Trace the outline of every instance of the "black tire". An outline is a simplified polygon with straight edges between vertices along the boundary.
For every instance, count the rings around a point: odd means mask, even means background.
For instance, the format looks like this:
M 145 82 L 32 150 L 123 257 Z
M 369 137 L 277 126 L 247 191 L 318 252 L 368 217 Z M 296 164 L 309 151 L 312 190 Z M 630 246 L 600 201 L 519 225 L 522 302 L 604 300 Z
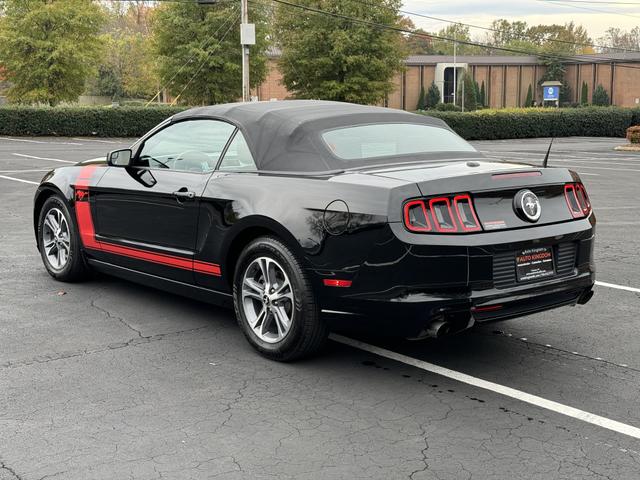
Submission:
M 39 213 L 38 221 L 37 238 L 38 245 L 43 263 L 49 274 L 57 280 L 67 282 L 73 282 L 80 281 L 87 278 L 89 271 L 80 246 L 80 239 L 77 226 L 75 219 L 70 213 L 65 201 L 59 195 L 55 194 L 48 198 L 44 203 Z M 47 256 L 44 245 L 44 224 L 47 214 L 55 209 L 63 214 L 68 226 L 69 238 L 69 249 L 68 256 L 64 264 L 60 269 L 53 265 Z
M 236 265 L 233 288 L 235 313 L 238 322 L 246 338 L 255 349 L 264 356 L 273 360 L 285 362 L 300 359 L 316 353 L 322 348 L 328 336 L 329 331 L 327 326 L 321 318 L 317 300 L 311 283 L 300 262 L 294 253 L 279 239 L 269 236 L 264 236 L 256 239 L 246 246 L 239 258 Z M 265 257 L 275 260 L 284 271 L 293 289 L 293 312 L 290 327 L 285 337 L 275 343 L 266 342 L 253 331 L 247 318 L 242 301 L 242 285 L 245 273 L 252 263 L 260 257 Z

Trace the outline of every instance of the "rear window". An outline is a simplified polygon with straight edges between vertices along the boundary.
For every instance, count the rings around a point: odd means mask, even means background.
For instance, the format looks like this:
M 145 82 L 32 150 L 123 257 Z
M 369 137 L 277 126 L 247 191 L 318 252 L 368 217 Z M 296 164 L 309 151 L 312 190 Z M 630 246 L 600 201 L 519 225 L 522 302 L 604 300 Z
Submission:
M 329 149 L 334 155 L 343 160 L 358 160 L 381 157 L 435 153 L 440 152 L 476 152 L 474 148 L 458 135 L 447 129 L 428 125 L 400 123 L 396 124 L 374 124 L 341 128 L 324 132 L 321 136 Z

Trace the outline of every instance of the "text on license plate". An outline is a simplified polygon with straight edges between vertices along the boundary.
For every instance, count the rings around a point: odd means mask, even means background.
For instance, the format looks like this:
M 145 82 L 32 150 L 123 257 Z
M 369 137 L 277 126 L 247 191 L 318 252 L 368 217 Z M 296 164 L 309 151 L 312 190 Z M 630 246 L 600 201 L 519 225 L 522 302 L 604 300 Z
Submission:
M 532 248 L 516 252 L 516 265 L 517 281 L 520 282 L 535 280 L 555 275 L 553 256 L 553 252 L 551 247 L 539 247 L 537 248 Z

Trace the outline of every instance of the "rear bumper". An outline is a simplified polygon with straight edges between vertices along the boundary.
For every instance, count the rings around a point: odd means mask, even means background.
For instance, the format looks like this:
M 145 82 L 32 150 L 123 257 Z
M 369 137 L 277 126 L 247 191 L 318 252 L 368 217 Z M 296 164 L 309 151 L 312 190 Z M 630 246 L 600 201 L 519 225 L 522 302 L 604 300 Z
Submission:
M 526 237 L 522 232 L 504 232 L 501 236 L 491 235 L 492 244 L 480 243 L 484 234 L 472 235 L 457 240 L 459 244 L 435 245 L 384 242 L 384 251 L 377 251 L 353 278 L 353 289 L 323 289 L 322 308 L 338 319 L 358 319 L 357 323 L 365 327 L 370 323 L 391 328 L 394 334 L 413 336 L 435 321 L 451 322 L 454 330 L 461 330 L 475 323 L 505 320 L 568 305 L 584 304 L 591 298 L 595 277 L 593 254 L 595 219 L 530 229 Z M 529 283 L 518 283 L 515 277 L 515 263 L 509 265 L 509 259 L 514 259 L 514 252 L 533 246 L 551 246 L 555 251 L 556 277 Z

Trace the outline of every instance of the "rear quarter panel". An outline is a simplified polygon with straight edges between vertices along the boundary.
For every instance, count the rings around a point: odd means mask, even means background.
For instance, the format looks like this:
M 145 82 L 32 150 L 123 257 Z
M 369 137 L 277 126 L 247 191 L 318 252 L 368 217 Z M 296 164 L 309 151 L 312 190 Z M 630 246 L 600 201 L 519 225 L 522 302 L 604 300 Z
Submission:
M 387 225 L 389 204 L 394 196 L 419 194 L 417 186 L 401 181 L 357 174 L 337 176 L 330 179 L 245 173 L 237 174 L 220 174 L 213 175 L 205 190 L 198 236 L 198 249 L 204 258 L 213 259 L 221 264 L 223 277 L 230 283 L 233 273 L 232 262 L 228 257 L 236 242 L 247 229 L 265 228 L 281 237 L 303 260 L 305 267 L 321 275 L 329 275 L 339 271 L 357 270 L 380 239 Z

